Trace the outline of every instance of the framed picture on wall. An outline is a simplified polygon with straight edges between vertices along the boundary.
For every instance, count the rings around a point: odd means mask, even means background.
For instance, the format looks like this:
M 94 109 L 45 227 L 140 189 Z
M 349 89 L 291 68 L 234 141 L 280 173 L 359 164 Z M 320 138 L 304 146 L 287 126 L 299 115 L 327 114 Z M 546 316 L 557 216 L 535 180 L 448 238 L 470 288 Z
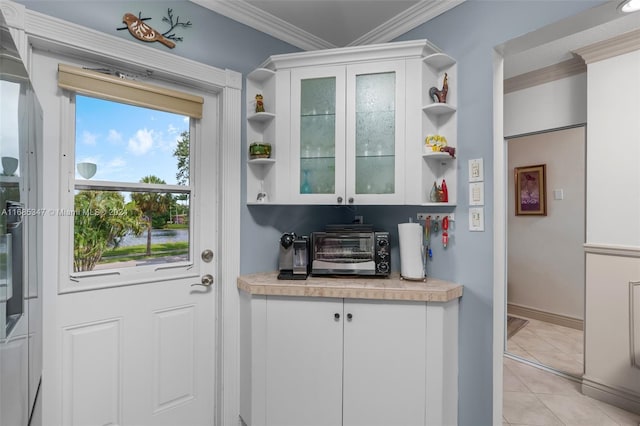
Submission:
M 515 198 L 516 202 L 515 211 L 515 215 L 541 215 L 546 216 L 547 212 L 546 205 L 546 165 L 540 165 L 518 167 L 514 168 L 515 182 Z

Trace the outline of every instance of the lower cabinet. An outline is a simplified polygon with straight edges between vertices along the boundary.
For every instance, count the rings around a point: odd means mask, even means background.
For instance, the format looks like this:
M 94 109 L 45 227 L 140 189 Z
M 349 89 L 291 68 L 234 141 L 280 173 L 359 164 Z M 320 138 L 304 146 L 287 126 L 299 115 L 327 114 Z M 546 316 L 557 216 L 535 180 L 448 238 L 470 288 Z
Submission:
M 452 425 L 457 423 L 457 330 L 458 300 L 442 303 L 300 297 L 252 296 L 241 292 L 241 416 L 246 425 L 297 426 L 363 425 L 374 426 Z

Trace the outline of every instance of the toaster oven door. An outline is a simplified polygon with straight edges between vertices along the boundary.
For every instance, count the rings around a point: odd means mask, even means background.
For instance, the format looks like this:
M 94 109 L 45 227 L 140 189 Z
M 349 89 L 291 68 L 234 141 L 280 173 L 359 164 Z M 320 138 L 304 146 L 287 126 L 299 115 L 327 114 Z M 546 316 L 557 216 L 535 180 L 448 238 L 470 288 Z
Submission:
M 375 275 L 375 241 L 374 234 L 367 232 L 362 233 L 352 232 L 342 233 L 318 232 L 313 234 L 313 247 L 312 274 L 323 275 L 339 274 L 344 275 Z

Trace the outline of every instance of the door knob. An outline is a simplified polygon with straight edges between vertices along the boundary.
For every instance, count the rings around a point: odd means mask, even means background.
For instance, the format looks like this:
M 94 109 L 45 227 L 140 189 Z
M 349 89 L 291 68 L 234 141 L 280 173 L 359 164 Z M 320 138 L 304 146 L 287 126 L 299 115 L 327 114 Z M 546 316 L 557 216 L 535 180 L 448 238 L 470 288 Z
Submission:
M 212 285 L 214 281 L 214 279 L 212 275 L 211 274 L 207 274 L 201 277 L 201 283 L 197 283 L 190 285 L 193 286 L 201 286 L 208 287 Z

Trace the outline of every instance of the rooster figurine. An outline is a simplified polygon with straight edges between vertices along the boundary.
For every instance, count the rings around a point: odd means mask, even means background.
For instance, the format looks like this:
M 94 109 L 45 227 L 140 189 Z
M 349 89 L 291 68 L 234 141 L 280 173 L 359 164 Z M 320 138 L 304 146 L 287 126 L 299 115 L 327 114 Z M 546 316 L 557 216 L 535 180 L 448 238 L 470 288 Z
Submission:
M 167 39 L 161 34 L 151 27 L 143 22 L 141 19 L 130 13 L 126 13 L 123 17 L 123 22 L 126 23 L 129 31 L 134 37 L 142 41 L 149 42 L 157 41 L 165 45 L 170 48 L 176 47 L 175 43 Z
M 439 90 L 435 87 L 431 87 L 429 91 L 429 95 L 434 102 L 441 103 L 446 103 L 446 101 L 448 90 L 448 77 L 446 72 L 444 75 L 443 85 L 442 90 Z

